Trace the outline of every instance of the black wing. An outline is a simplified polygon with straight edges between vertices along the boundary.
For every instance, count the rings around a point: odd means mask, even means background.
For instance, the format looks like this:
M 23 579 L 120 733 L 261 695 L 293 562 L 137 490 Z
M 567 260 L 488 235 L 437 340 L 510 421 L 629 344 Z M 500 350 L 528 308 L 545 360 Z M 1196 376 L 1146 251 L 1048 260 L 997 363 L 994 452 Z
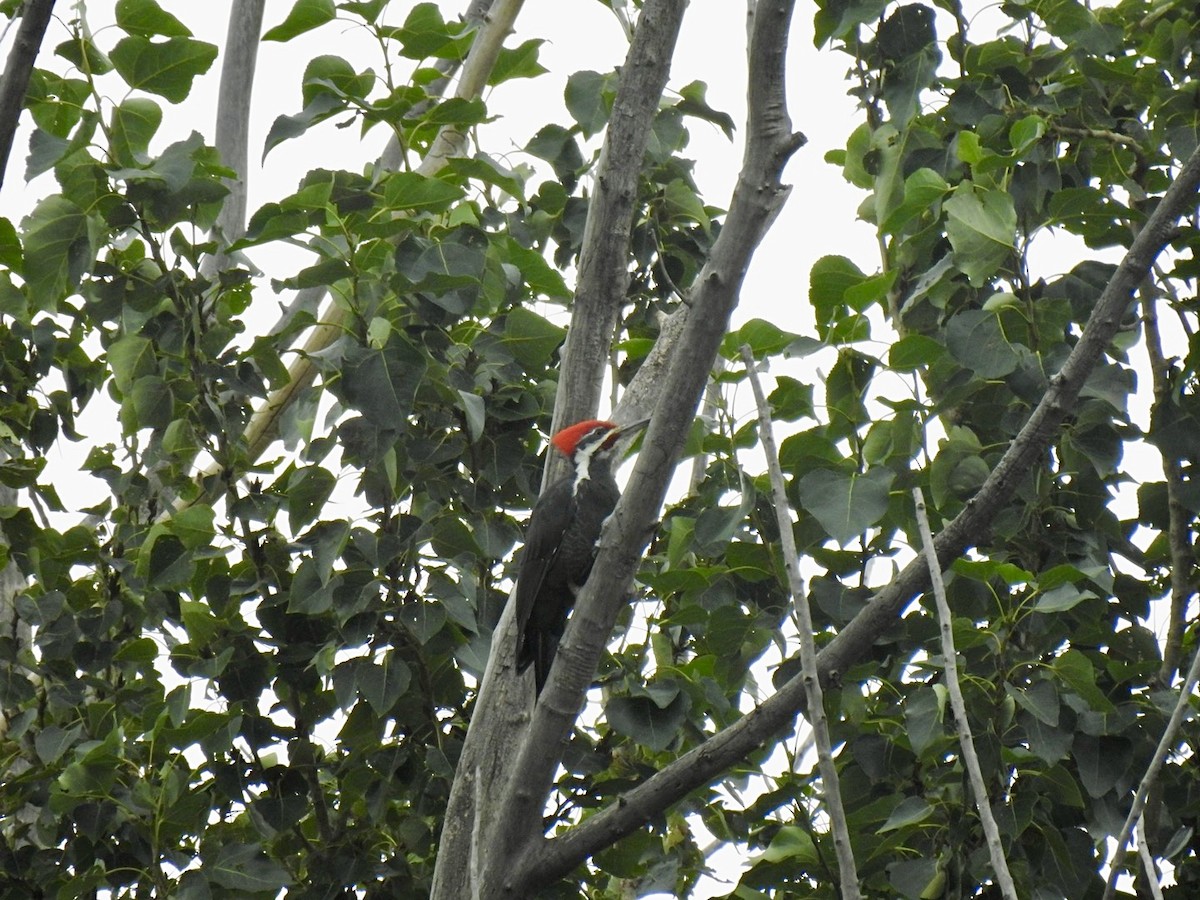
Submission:
M 562 538 L 575 513 L 571 476 L 567 476 L 554 483 L 540 497 L 533 509 L 519 566 L 516 590 L 516 614 L 518 630 L 517 670 L 522 673 L 533 663 L 538 663 L 535 670 L 539 692 L 549 668 L 559 636 L 549 634 L 539 620 L 545 616 L 535 616 L 534 611 L 545 584 L 547 574 L 553 566 L 562 544 Z

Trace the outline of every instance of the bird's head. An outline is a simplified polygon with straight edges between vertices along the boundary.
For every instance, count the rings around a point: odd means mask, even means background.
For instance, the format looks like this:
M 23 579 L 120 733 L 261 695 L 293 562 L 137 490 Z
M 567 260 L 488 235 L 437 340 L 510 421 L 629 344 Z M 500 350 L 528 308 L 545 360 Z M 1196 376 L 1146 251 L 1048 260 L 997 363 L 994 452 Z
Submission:
M 618 425 L 610 421 L 600 420 L 585 420 L 563 429 L 556 433 L 551 440 L 552 445 L 566 457 L 578 463 L 581 458 L 591 458 L 606 456 L 615 450 L 623 438 L 635 433 L 646 426 L 649 418 L 624 425 Z

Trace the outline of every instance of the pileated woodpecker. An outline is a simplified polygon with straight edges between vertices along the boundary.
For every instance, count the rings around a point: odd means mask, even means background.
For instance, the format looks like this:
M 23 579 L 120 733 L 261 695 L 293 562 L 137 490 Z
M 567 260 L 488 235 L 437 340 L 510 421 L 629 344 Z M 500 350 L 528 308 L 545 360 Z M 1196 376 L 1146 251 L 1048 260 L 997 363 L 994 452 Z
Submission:
M 537 694 L 543 689 L 570 611 L 594 564 L 601 529 L 621 495 L 613 474 L 613 459 L 623 438 L 647 425 L 648 419 L 622 426 L 606 421 L 586 420 L 561 430 L 551 438 L 552 445 L 572 462 L 572 471 L 545 489 L 533 508 L 518 571 L 516 595 L 518 629 L 517 670 L 522 673 L 533 664 Z

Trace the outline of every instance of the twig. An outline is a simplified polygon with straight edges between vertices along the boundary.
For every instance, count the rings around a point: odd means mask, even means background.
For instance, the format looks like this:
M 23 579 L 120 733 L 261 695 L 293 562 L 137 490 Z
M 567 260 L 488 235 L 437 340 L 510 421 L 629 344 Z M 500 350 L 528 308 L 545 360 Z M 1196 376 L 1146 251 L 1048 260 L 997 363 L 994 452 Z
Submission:
M 31 72 L 51 17 L 55 0 L 26 0 L 22 12 L 21 21 L 0 82 L 0 187 L 2 187 L 7 166 L 20 117 Z
M 801 673 L 806 691 L 808 716 L 814 735 L 827 812 L 829 816 L 839 868 L 841 898 L 848 900 L 861 897 L 849 829 L 840 793 L 840 784 L 834 760 L 816 659 L 816 651 L 811 613 L 799 569 L 799 563 L 784 481 L 773 433 L 769 407 L 756 370 L 750 345 L 742 345 L 741 350 L 758 410 L 760 436 L 767 464 L 787 576 L 799 624 Z
M 993 871 L 1005 900 L 1017 900 L 1018 895 L 1006 860 L 998 827 L 992 812 L 968 720 L 965 701 L 958 676 L 957 655 L 953 639 L 952 614 L 948 604 L 941 572 L 941 565 L 934 550 L 934 544 L 921 487 L 912 489 L 924 557 L 928 567 L 939 620 L 946 686 L 948 690 L 962 754 L 982 824 Z
M 1111 900 L 1115 895 L 1116 883 L 1126 852 L 1126 847 L 1137 821 L 1144 810 L 1148 793 L 1155 782 L 1169 752 L 1173 745 L 1192 694 L 1200 677 L 1200 651 L 1193 658 L 1172 714 L 1139 786 L 1132 805 L 1120 832 L 1116 835 L 1117 843 L 1110 865 L 1109 875 L 1102 900 Z
M 1155 862 L 1150 852 L 1146 836 L 1144 816 L 1139 816 L 1136 828 L 1138 845 L 1137 850 L 1142 865 L 1146 883 L 1154 900 L 1164 900 L 1163 894 L 1159 881 L 1159 876 Z

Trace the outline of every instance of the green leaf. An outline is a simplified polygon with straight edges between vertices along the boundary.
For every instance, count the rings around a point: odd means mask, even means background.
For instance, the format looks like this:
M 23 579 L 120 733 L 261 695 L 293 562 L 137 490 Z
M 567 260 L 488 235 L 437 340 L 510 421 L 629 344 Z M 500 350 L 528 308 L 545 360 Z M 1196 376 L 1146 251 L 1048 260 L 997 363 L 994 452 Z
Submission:
M 811 866 L 820 862 L 820 856 L 809 832 L 801 826 L 793 825 L 783 825 L 776 831 L 769 844 L 760 857 L 763 861 L 770 863 L 789 863 L 800 866 Z
M 1095 670 L 1087 656 L 1080 651 L 1072 648 L 1068 650 L 1054 660 L 1051 667 L 1070 687 L 1073 691 L 1086 701 L 1093 710 L 1108 713 L 1115 712 L 1116 708 L 1096 685 Z
M 481 549 L 471 528 L 457 516 L 447 515 L 437 519 L 432 529 L 431 540 L 434 551 L 440 557 L 447 559 L 475 559 L 481 555 Z
M 1005 691 L 1018 705 L 1044 724 L 1053 728 L 1059 724 L 1061 704 L 1058 692 L 1053 682 L 1049 680 L 1040 680 L 1023 689 L 1005 682 Z
M 172 37 L 165 41 L 153 42 L 145 37 L 130 35 L 119 42 L 111 54 L 113 63 L 130 88 L 142 90 L 162 96 L 173 103 L 179 103 L 188 97 L 195 77 L 208 71 L 217 55 L 218 49 L 215 45 L 185 37 Z
M 1103 798 L 1119 784 L 1128 780 L 1132 756 L 1130 742 L 1123 738 L 1104 736 L 1097 737 L 1082 733 L 1077 733 L 1072 744 L 1072 751 L 1080 781 L 1089 796 L 1094 799 Z
M 138 334 L 127 334 L 118 339 L 108 348 L 107 357 L 108 364 L 113 373 L 114 384 L 122 394 L 128 394 L 132 389 L 133 384 L 140 378 L 157 372 L 157 363 L 152 342 Z
M 850 258 L 838 255 L 829 255 L 821 258 L 811 267 L 809 279 L 809 300 L 815 311 L 819 331 L 827 332 L 830 325 L 843 309 L 846 290 L 862 283 L 867 277 Z
M 945 355 L 945 349 L 939 342 L 928 336 L 919 334 L 907 334 L 891 345 L 888 358 L 889 366 L 899 371 L 910 371 L 931 366 Z
M 947 691 L 942 684 L 919 686 L 914 693 L 907 698 L 904 705 L 904 714 L 906 730 L 913 752 L 919 756 L 944 734 L 943 722 L 947 697 Z
M 779 421 L 794 421 L 802 417 L 816 418 L 813 399 L 813 385 L 802 382 L 789 376 L 779 376 L 776 380 L 776 387 L 767 398 L 772 411 L 773 418 Z
M 180 599 L 180 615 L 190 642 L 203 646 L 209 644 L 220 631 L 220 623 L 208 605 L 199 601 Z
M 946 872 L 939 864 L 938 858 L 926 858 L 904 859 L 897 860 L 886 867 L 889 883 L 899 896 L 908 900 L 935 900 L 944 896 Z
M 161 123 L 162 111 L 158 104 L 147 98 L 127 97 L 119 106 L 113 109 L 110 126 L 110 148 L 113 160 L 120 166 L 131 167 L 146 163 L 149 143 Z
M 733 141 L 735 126 L 734 120 L 729 114 L 717 110 L 710 106 L 706 98 L 707 85 L 700 81 L 694 81 L 680 89 L 681 99 L 675 108 L 686 115 L 706 121 L 718 126 L 729 140 Z
M 182 542 L 187 549 L 192 550 L 210 546 L 215 536 L 214 519 L 214 509 L 206 503 L 199 502 L 173 513 L 170 520 L 170 529 Z
M 153 586 L 162 589 L 182 588 L 190 579 L 193 567 L 191 556 L 178 537 L 172 534 L 162 534 L 150 543 L 148 558 L 144 571 Z M 142 570 L 140 559 L 138 570 Z
M 377 664 L 364 659 L 357 670 L 357 682 L 360 693 L 379 717 L 387 716 L 402 695 L 407 691 L 411 681 L 411 671 L 395 652 L 388 652 Z
M 421 60 L 431 57 L 452 58 L 464 58 L 473 35 L 461 32 L 461 27 L 456 25 L 448 26 L 444 20 L 438 4 L 430 2 L 416 4 L 399 30 L 392 35 L 399 40 L 402 55 L 412 59 Z
M 1029 115 L 1019 120 L 1012 125 L 1009 131 L 1009 140 L 1015 154 L 1019 154 L 1027 149 L 1044 135 L 1046 130 L 1046 123 L 1042 117 L 1035 115 Z
M 174 406 L 172 393 L 164 378 L 156 374 L 150 374 L 137 379 L 122 405 L 121 420 L 126 427 L 125 432 L 130 434 L 143 428 L 149 428 L 161 431 L 169 425 L 173 417 Z
M 267 30 L 262 36 L 261 41 L 275 41 L 284 42 L 333 20 L 337 16 L 333 0 L 297 0 L 282 23 Z
M 78 282 L 84 271 L 90 268 L 94 258 L 88 216 L 76 203 L 56 193 L 43 199 L 21 223 L 25 238 L 25 266 L 26 294 L 36 309 L 52 312 L 56 310 L 59 302 Z
M 348 405 L 358 410 L 379 429 L 400 430 L 411 409 L 416 392 L 423 379 L 427 364 L 425 356 L 405 338 L 394 333 L 386 347 L 379 349 L 356 347 L 347 353 L 341 377 L 337 384 L 337 390 Z
M 299 114 L 278 116 L 271 125 L 264 143 L 263 158 L 275 147 L 285 141 L 301 135 L 314 125 L 329 118 L 344 108 L 344 101 L 332 93 L 322 93 L 316 96 Z
M 0 216 L 0 264 L 19 273 L 22 269 L 23 257 L 21 245 L 14 225 L 6 218 Z
M 1021 355 L 1008 340 L 1003 330 L 1000 316 L 991 311 L 967 309 L 952 317 L 946 327 L 946 346 L 950 353 L 960 364 L 986 379 L 1001 378 L 1015 371 L 1020 363 Z
M 552 363 L 553 354 L 565 338 L 566 330 L 528 309 L 519 307 L 510 311 L 504 318 L 503 342 L 505 347 L 522 366 L 529 370 L 538 370 Z
M 459 389 L 457 393 L 460 399 L 460 407 L 463 411 L 467 427 L 468 436 L 471 443 L 477 442 L 483 434 L 486 418 L 484 398 L 477 394 Z
M 363 101 L 375 83 L 375 78 L 370 71 L 359 73 L 350 62 L 338 55 L 317 55 L 306 65 L 302 79 L 302 102 L 306 107 L 322 94 L 331 94 L 342 100 Z
M 904 181 L 902 201 L 889 212 L 886 219 L 880 226 L 881 231 L 887 233 L 896 233 L 915 220 L 921 220 L 932 211 L 936 211 L 937 205 L 951 189 L 949 185 L 941 175 L 932 169 L 923 167 L 910 174 Z
M 509 80 L 521 78 L 532 78 L 547 73 L 547 69 L 538 61 L 539 49 L 544 42 L 544 39 L 528 39 L 515 48 L 502 48 L 494 66 L 488 77 L 488 85 L 494 86 Z
M 289 527 L 293 535 L 298 535 L 303 528 L 318 518 L 326 502 L 336 486 L 336 477 L 327 470 L 317 465 L 312 465 L 296 469 L 290 474 L 287 484 L 287 503 Z
M 797 335 L 784 331 L 770 321 L 755 318 L 748 321 L 735 331 L 727 335 L 722 341 L 722 353 L 732 359 L 740 356 L 741 346 L 747 343 L 750 347 L 754 358 L 758 359 L 783 352 L 797 339 Z
M 1091 590 L 1068 583 L 1064 583 L 1042 593 L 1034 607 L 1034 611 L 1046 614 L 1064 612 L 1073 608 L 1079 603 L 1087 599 L 1095 598 L 1096 594 Z
M 978 187 L 964 180 L 942 204 L 947 216 L 947 236 L 953 249 L 955 265 L 967 275 L 971 285 L 978 287 L 986 283 L 1009 258 L 1014 248 L 1016 224 L 1016 213 L 1011 195 L 1002 191 Z
M 926 819 L 934 812 L 934 808 L 922 797 L 910 796 L 901 801 L 893 810 L 884 824 L 876 832 L 881 834 L 901 828 L 909 827 L 918 824 Z
M 37 731 L 34 737 L 34 748 L 39 760 L 49 766 L 57 762 L 69 748 L 77 742 L 82 731 L 82 725 L 75 725 L 66 729 L 56 725 L 48 725 Z
M 160 648 L 153 638 L 143 637 L 124 642 L 115 654 L 114 659 L 120 662 L 128 662 L 144 664 L 151 664 L 158 659 L 161 653 Z
M 564 94 L 565 105 L 572 118 L 577 122 L 584 137 L 590 137 L 602 130 L 607 123 L 615 87 L 615 77 L 612 73 L 604 74 L 589 70 L 574 72 L 568 79 Z
M 845 544 L 862 534 L 886 514 L 889 503 L 889 493 L 895 473 L 886 469 L 872 469 L 865 474 L 820 470 L 809 471 L 797 484 L 802 506 L 818 520 L 827 533 L 841 544 Z
M 671 745 L 686 719 L 691 700 L 687 693 L 676 689 L 670 702 L 663 703 L 661 697 L 641 696 L 620 696 L 611 698 L 605 706 L 605 715 L 614 730 L 655 751 L 665 750 Z
M 281 864 L 267 857 L 260 844 L 218 843 L 215 854 L 204 858 L 203 871 L 210 881 L 219 886 L 230 890 L 257 893 L 268 893 L 274 897 L 281 889 L 294 883 L 286 868 Z
M 415 172 L 397 172 L 385 178 L 378 188 L 384 202 L 389 208 L 438 212 L 443 212 L 465 195 L 462 188 L 437 178 L 425 176 Z
M 170 13 L 162 9 L 155 0 L 118 0 L 115 7 L 115 19 L 117 26 L 129 34 L 144 37 L 159 35 L 167 37 L 189 37 L 193 34 L 180 20 Z

